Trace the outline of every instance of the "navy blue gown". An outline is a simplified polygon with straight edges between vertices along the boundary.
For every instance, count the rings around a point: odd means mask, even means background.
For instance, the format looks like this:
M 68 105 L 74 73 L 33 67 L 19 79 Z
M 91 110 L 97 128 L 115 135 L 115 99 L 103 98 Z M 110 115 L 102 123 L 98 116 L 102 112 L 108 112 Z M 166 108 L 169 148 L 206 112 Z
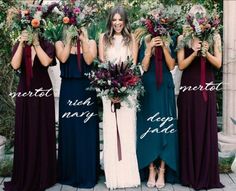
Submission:
M 141 179 L 144 180 L 148 178 L 148 168 L 149 164 L 153 162 L 157 164 L 162 159 L 166 164 L 166 181 L 172 183 L 178 182 L 178 136 L 176 116 L 176 111 L 173 79 L 164 59 L 164 55 L 163 54 L 162 71 L 162 75 L 163 77 L 161 86 L 157 88 L 156 78 L 155 67 L 155 59 L 153 55 L 150 59 L 150 65 L 148 71 L 143 74 L 142 79 L 145 91 L 144 96 L 140 97 L 140 102 L 141 110 L 137 114 L 137 154 L 139 167 L 141 175 Z M 139 54 L 139 62 L 143 61 L 145 49 L 145 44 L 143 41 Z
M 82 72 L 79 71 L 77 64 L 77 55 L 71 54 L 66 63 L 60 63 L 62 81 L 61 86 L 59 104 L 59 149 L 58 153 L 59 183 L 81 188 L 93 188 L 97 182 L 98 176 L 99 154 L 99 135 L 98 116 L 96 98 L 96 92 L 86 90 L 90 84 L 89 79 L 83 74 L 90 71 L 91 66 L 87 65 L 84 60 L 81 53 L 81 64 Z

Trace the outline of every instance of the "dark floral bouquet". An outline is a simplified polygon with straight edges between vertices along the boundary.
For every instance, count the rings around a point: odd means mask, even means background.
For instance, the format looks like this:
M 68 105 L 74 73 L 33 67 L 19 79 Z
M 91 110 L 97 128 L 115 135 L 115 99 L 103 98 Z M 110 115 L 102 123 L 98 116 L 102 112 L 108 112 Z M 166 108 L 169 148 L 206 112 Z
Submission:
M 144 10 L 141 10 L 143 16 L 140 20 L 135 22 L 137 26 L 137 22 L 139 23 L 138 25 L 140 25 L 145 29 L 145 33 L 143 35 L 151 34 L 152 37 L 160 36 L 165 43 L 170 44 L 173 42 L 171 36 L 174 35 L 178 35 L 178 28 L 182 25 L 178 23 L 181 11 L 181 7 L 176 5 L 174 6 L 168 6 L 164 7 L 163 4 L 158 4 L 154 7 L 152 7 L 152 10 L 147 10 L 147 8 L 144 8 Z
M 33 33 L 35 32 L 39 33 L 40 36 L 44 28 L 46 23 L 45 22 L 45 15 L 47 14 L 48 10 L 48 6 L 46 5 L 42 5 L 38 4 L 30 5 L 26 3 L 22 3 L 19 9 L 14 11 L 11 20 L 9 24 L 11 29 L 12 33 L 11 35 L 14 40 L 18 38 L 22 31 L 25 30 L 29 33 L 29 39 L 27 43 L 29 45 L 33 44 L 32 43 Z
M 144 93 L 144 89 L 141 80 L 141 76 L 140 67 L 138 64 L 134 64 L 131 59 L 128 58 L 126 62 L 113 63 L 109 61 L 104 63 L 99 63 L 101 62 L 97 61 L 98 66 L 97 70 L 94 70 L 89 73 L 88 76 L 91 81 L 91 85 L 90 90 L 96 90 L 98 94 L 98 96 L 103 97 L 101 96 L 106 96 L 110 99 L 120 98 L 119 99 L 120 101 L 124 101 L 131 106 L 129 101 L 127 96 L 138 95 L 136 94 L 141 95 Z
M 145 32 L 141 35 L 141 38 L 146 36 L 148 35 L 153 38 L 154 37 L 160 37 L 165 45 L 168 47 L 173 43 L 172 37 L 170 36 L 177 36 L 178 34 L 180 23 L 177 22 L 180 16 L 181 8 L 180 6 L 169 6 L 165 7 L 161 4 L 158 4 L 154 9 L 146 13 L 144 13 L 144 17 L 140 21 Z M 163 52 L 162 47 L 158 46 L 159 47 L 155 47 L 155 54 L 156 76 L 156 81 L 157 87 L 160 87 L 162 83 L 162 70 Z
M 88 90 L 96 90 L 98 94 L 97 95 L 101 97 L 103 96 L 107 97 L 112 100 L 118 98 L 120 102 L 115 102 L 111 101 L 111 111 L 115 113 L 117 133 L 117 143 L 118 161 L 122 160 L 121 147 L 119 131 L 117 117 L 117 109 L 120 109 L 121 105 L 121 100 L 127 103 L 129 107 L 137 107 L 139 110 L 139 103 L 134 103 L 137 105 L 132 105 L 129 100 L 127 96 L 136 96 L 143 95 L 144 91 L 144 88 L 142 84 L 141 79 L 140 65 L 133 63 L 131 59 L 128 58 L 126 62 L 121 62 L 116 63 L 110 62 L 101 63 L 97 61 L 98 66 L 97 70 L 93 70 L 88 76 L 91 81 L 91 86 Z

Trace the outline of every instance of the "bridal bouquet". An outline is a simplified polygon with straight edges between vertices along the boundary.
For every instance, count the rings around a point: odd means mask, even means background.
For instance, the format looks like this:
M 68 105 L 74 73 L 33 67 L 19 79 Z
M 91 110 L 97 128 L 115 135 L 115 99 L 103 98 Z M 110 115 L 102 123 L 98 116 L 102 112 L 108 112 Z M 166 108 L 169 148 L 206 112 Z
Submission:
M 131 106 L 128 99 L 128 96 L 137 95 L 138 92 L 140 96 L 144 93 L 144 89 L 142 85 L 141 79 L 141 75 L 139 65 L 133 64 L 132 60 L 128 58 L 129 59 L 125 62 L 113 63 L 109 61 L 104 63 L 101 63 L 97 60 L 98 66 L 97 70 L 94 70 L 89 73 L 88 76 L 91 81 L 91 85 L 90 90 L 96 90 L 98 94 L 98 96 L 103 97 L 101 96 L 106 96 L 111 99 L 119 98 L 121 100 L 119 101 L 124 101 L 130 105 Z
M 127 96 L 136 96 L 138 92 L 140 96 L 144 93 L 144 88 L 141 81 L 141 74 L 139 65 L 134 64 L 131 59 L 128 58 L 126 62 L 121 62 L 121 61 L 117 63 L 109 62 L 102 63 L 98 62 L 98 69 L 91 72 L 88 76 L 91 81 L 91 85 L 90 90 L 95 90 L 98 92 L 98 96 L 105 96 L 111 99 L 115 99 L 117 98 L 121 101 L 125 101 L 131 108 L 132 106 Z M 111 111 L 115 114 L 116 121 L 117 135 L 117 143 L 118 161 L 122 160 L 121 147 L 119 131 L 117 117 L 117 109 L 120 109 L 121 105 L 120 102 L 114 104 L 111 100 Z M 115 109 L 112 109 L 113 105 Z M 138 107 L 138 102 L 136 106 Z

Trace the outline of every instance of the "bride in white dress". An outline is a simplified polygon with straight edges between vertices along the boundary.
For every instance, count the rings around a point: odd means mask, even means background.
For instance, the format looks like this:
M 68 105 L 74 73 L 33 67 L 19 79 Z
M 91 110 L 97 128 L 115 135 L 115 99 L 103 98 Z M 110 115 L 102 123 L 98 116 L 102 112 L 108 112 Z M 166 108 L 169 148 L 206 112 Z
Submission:
M 132 103 L 133 107 L 129 107 L 126 102 L 121 102 L 117 99 L 110 99 L 106 97 L 102 97 L 103 105 L 103 141 L 104 139 L 103 153 L 105 177 L 106 181 L 105 183 L 107 187 L 111 189 L 131 187 L 136 187 L 140 185 L 140 179 L 136 154 L 136 108 L 135 106 L 137 101 L 135 96 L 129 96 L 129 101 Z M 130 31 L 126 13 L 122 6 L 114 7 L 109 16 L 107 24 L 107 31 L 100 36 L 99 43 L 99 57 L 102 62 L 107 61 L 117 64 L 121 61 L 126 61 L 128 56 L 132 58 L 135 64 L 137 60 L 138 47 L 133 36 Z M 111 109 L 111 102 L 115 103 L 120 102 L 122 108 L 117 109 L 117 116 L 118 128 L 120 139 L 121 158 L 119 159 L 118 153 L 117 130 L 115 113 Z

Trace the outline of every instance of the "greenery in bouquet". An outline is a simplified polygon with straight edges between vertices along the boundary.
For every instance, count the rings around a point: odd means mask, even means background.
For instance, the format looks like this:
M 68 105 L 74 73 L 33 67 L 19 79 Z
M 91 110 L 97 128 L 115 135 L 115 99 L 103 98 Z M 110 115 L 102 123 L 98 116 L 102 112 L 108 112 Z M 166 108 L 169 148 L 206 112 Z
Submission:
M 62 39 L 63 35 L 63 23 L 62 23 L 58 21 L 62 20 L 63 13 L 59 10 L 60 8 L 60 4 L 58 3 L 51 3 L 48 7 L 48 14 L 45 19 L 45 21 L 46 19 L 45 30 L 43 34 L 44 37 L 51 42 L 55 42 Z
M 140 26 L 141 24 L 141 28 L 143 28 L 145 32 L 142 33 L 142 37 L 148 35 L 146 34 L 151 34 L 152 37 L 160 36 L 164 42 L 168 44 L 169 45 L 173 43 L 172 36 L 178 36 L 179 34 L 179 29 L 181 25 L 182 27 L 182 23 L 179 23 L 181 10 L 181 7 L 177 5 L 166 6 L 166 7 L 162 4 L 158 3 L 151 7 L 153 9 L 151 10 L 150 11 L 150 7 L 143 5 L 141 11 L 143 15 L 143 16 L 140 20 L 135 22 L 135 24 Z
M 32 43 L 33 33 L 35 32 L 39 32 L 37 33 L 41 34 L 45 25 L 45 18 L 44 20 L 45 15 L 48 11 L 48 7 L 45 5 L 41 6 L 43 5 L 38 4 L 30 5 L 26 3 L 20 3 L 20 8 L 14 11 L 10 23 L 11 35 L 14 41 L 15 40 L 16 40 L 24 29 L 25 30 L 29 33 L 29 39 L 27 43 L 29 45 L 33 44 Z
M 177 48 L 179 49 L 189 45 L 192 39 L 195 37 L 199 38 L 202 41 L 206 41 L 209 43 L 210 47 L 210 51 L 212 52 L 212 45 L 217 34 L 219 34 L 223 27 L 220 18 L 220 13 L 218 13 L 217 8 L 216 6 L 209 14 L 205 15 L 201 13 L 196 13 L 196 15 L 195 16 L 187 15 L 186 20 L 187 24 L 183 26 L 183 38 L 181 42 L 179 44 Z
M 96 90 L 98 94 L 97 95 L 101 97 L 104 96 L 108 97 L 109 99 L 113 99 L 117 98 L 121 101 L 124 101 L 129 105 L 131 106 L 127 96 L 136 96 L 138 93 L 138 96 L 143 95 L 144 91 L 144 88 L 142 84 L 141 79 L 140 65 L 138 64 L 134 64 L 131 59 L 128 58 L 127 61 L 123 62 L 119 61 L 118 63 L 114 63 L 109 61 L 104 63 L 100 63 L 99 61 L 96 61 L 97 67 L 97 69 L 92 71 L 88 74 L 89 79 L 91 80 L 90 85 L 91 83 L 91 88 L 90 86 L 89 90 Z
M 53 9 L 52 13 L 56 16 L 47 18 L 47 23 L 46 30 L 44 36 L 49 40 L 54 42 L 58 40 L 64 40 L 64 33 L 66 30 L 70 32 L 73 39 L 77 39 L 78 35 L 78 30 L 82 27 L 87 26 L 93 22 L 95 17 L 95 13 L 97 12 L 96 4 L 95 3 L 87 2 L 79 0 L 62 0 L 58 3 L 61 4 Z

